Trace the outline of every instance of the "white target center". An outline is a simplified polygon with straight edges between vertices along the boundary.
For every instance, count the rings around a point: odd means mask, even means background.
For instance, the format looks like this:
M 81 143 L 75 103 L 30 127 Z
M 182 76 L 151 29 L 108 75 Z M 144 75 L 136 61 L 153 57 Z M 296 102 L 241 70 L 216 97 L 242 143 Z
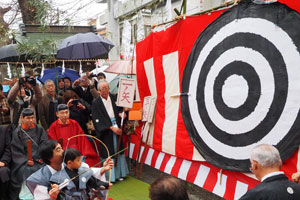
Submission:
M 222 88 L 222 97 L 224 102 L 228 107 L 233 108 L 237 108 L 244 104 L 248 96 L 248 84 L 244 77 L 240 75 L 232 74 L 234 75 L 232 75 L 226 79 Z

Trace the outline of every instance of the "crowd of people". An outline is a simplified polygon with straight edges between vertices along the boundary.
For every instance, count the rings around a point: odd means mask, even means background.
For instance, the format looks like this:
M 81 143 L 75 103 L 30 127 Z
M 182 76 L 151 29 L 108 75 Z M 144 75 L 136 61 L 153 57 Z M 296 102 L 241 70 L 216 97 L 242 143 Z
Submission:
M 68 78 L 59 78 L 56 83 L 52 80 L 47 80 L 41 88 L 36 82 L 34 77 L 30 76 L 23 77 L 14 83 L 7 96 L 3 93 L 3 88 L 0 84 L 0 199 L 74 199 L 104 198 L 106 189 L 113 186 L 107 182 L 109 176 L 108 171 L 112 171 L 111 182 L 120 181 L 128 174 L 128 169 L 124 154 L 119 155 L 116 160 L 110 157 L 105 147 L 96 143 L 89 135 L 97 136 L 108 148 L 110 155 L 117 153 L 118 140 L 122 137 L 121 120 L 123 109 L 116 105 L 116 96 L 109 93 L 109 85 L 105 78 L 105 74 L 101 73 L 95 81 L 87 74 L 73 82 Z M 295 173 L 292 178 L 294 182 L 290 181 L 280 170 L 282 163 L 279 152 L 274 146 L 263 144 L 254 148 L 250 154 L 251 170 L 261 183 L 246 193 L 241 199 L 291 199 L 289 200 L 300 199 L 300 177 L 300 173 Z M 188 200 L 189 198 L 183 182 L 173 177 L 160 177 L 150 186 L 149 193 L 150 200 Z M 87 124 L 92 122 L 93 126 L 91 129 Z M 122 139 L 120 149 L 124 148 Z M 104 163 L 100 166 L 100 159 Z
M 116 97 L 109 93 L 109 86 L 104 73 L 99 73 L 96 81 L 88 73 L 72 83 L 70 78 L 66 77 L 55 80 L 46 80 L 42 87 L 36 83 L 35 77 L 27 75 L 19 79 L 14 83 L 6 96 L 3 91 L 2 85 L 0 85 L 0 124 L 1 138 L 0 155 L 0 199 L 48 199 L 52 197 L 64 199 L 72 199 L 72 195 L 85 199 L 89 195 L 101 195 L 101 190 L 97 190 L 104 186 L 109 187 L 103 181 L 108 180 L 109 175 L 108 170 L 112 169 L 111 182 L 120 181 L 128 174 L 128 169 L 124 154 L 118 155 L 118 161 L 108 156 L 117 153 L 117 142 L 122 133 L 120 124 L 122 108 L 115 106 Z M 75 179 L 63 189 L 57 187 L 66 177 Z M 90 135 L 97 137 L 108 147 L 109 154 L 102 144 L 95 142 Z M 91 166 L 91 172 L 81 175 L 79 174 Z M 88 128 L 87 123 L 95 125 Z M 105 161 L 101 168 L 99 164 Z M 44 182 L 41 177 L 45 178 Z

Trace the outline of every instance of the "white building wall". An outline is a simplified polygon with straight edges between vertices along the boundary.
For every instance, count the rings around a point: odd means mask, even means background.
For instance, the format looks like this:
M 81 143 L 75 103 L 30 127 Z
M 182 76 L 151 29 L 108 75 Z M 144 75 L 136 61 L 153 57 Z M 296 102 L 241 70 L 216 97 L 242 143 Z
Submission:
M 122 34 L 120 32 L 120 27 L 122 27 L 122 22 L 124 17 L 129 15 L 131 16 L 137 13 L 138 10 L 145 5 L 147 5 L 154 0 L 129 0 L 125 1 L 111 0 L 107 0 L 108 5 L 108 9 L 106 10 L 104 14 L 100 15 L 98 19 L 100 25 L 108 24 L 108 38 L 116 45 L 110 52 L 109 56 L 110 60 L 115 60 L 120 58 L 120 38 Z M 225 0 L 187 0 L 187 15 L 191 15 L 214 7 L 220 6 Z M 151 15 L 145 15 L 144 23 L 149 26 L 155 24 L 159 24 L 163 22 L 163 18 L 166 14 L 164 6 L 158 6 L 156 9 L 152 9 Z M 173 18 L 177 16 L 173 8 L 177 8 L 178 11 L 180 11 L 182 0 L 172 0 L 172 14 Z M 132 17 L 133 22 L 135 17 Z

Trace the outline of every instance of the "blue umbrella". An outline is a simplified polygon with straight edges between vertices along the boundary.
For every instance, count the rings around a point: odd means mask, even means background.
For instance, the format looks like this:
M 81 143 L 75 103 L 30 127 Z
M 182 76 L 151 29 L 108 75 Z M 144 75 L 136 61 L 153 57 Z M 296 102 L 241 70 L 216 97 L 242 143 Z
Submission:
M 45 68 L 43 77 L 39 77 L 38 80 L 44 84 L 45 82 L 45 81 L 49 80 L 49 79 L 54 81 L 55 83 L 58 78 L 62 78 L 69 77 L 71 80 L 73 82 L 79 78 L 80 77 L 79 73 L 75 70 L 69 69 L 65 69 L 65 71 L 63 75 L 62 72 L 62 68 L 60 67 L 55 67 L 57 68 L 46 69 Z
M 59 59 L 79 59 L 100 58 L 106 58 L 108 57 L 108 53 L 114 45 L 107 39 L 97 35 L 94 33 L 90 32 L 88 33 L 81 33 L 65 38 L 59 46 L 56 57 Z

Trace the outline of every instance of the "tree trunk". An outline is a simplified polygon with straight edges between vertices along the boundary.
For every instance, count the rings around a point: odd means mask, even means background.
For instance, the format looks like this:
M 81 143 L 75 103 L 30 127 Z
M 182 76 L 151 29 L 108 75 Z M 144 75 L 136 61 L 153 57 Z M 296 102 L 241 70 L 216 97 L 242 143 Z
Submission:
M 21 11 L 23 23 L 26 24 L 38 24 L 40 23 L 36 21 L 35 16 L 36 12 L 36 8 L 32 5 L 31 6 L 29 0 L 18 0 L 19 6 Z
M 11 7 L 4 8 L 0 7 L 0 35 L 1 41 L 0 39 L 0 44 L 3 45 L 7 43 L 9 38 L 7 37 L 7 33 L 9 29 L 9 25 L 4 19 L 4 15 L 12 9 Z

